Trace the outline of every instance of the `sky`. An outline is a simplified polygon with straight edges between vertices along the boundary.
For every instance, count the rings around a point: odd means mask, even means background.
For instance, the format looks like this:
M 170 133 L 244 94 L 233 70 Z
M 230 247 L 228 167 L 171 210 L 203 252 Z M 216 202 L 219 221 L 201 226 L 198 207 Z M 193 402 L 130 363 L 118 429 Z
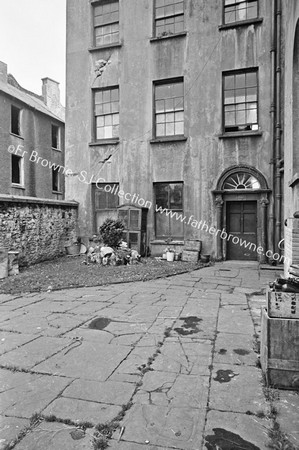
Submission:
M 21 86 L 40 95 L 41 93 L 42 78 L 48 77 L 60 82 L 61 102 L 65 105 L 65 45 L 66 23 L 66 0 L 0 0 L 0 60 L 8 65 L 8 73 L 12 74 Z

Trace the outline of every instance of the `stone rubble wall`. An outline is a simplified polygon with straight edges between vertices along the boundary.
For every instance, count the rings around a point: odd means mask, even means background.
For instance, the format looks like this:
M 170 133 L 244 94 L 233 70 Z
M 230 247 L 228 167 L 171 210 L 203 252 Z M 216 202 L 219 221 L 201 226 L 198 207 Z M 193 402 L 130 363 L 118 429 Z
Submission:
M 78 204 L 74 202 L 52 201 L 41 199 L 32 199 L 29 201 L 24 198 L 19 199 L 13 198 L 3 200 L 3 195 L 0 198 L 0 247 L 4 247 L 8 250 L 19 251 L 19 266 L 25 266 L 54 258 L 65 253 L 65 245 L 76 241 L 77 237 L 77 226 Z

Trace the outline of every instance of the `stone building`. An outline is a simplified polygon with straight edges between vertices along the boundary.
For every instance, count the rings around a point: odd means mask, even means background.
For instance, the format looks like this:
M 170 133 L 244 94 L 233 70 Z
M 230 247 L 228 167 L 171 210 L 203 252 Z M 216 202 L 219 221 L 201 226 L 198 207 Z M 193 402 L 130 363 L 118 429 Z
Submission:
M 74 173 L 66 181 L 66 196 L 80 202 L 79 225 L 81 235 L 88 235 L 96 231 L 106 216 L 117 217 L 119 205 L 128 204 L 147 208 L 147 244 L 153 254 L 161 254 L 167 243 L 180 250 L 187 239 L 200 239 L 203 244 L 203 252 L 217 259 L 250 259 L 265 262 L 270 259 L 280 259 L 279 248 L 283 233 L 283 152 L 282 127 L 283 91 L 280 83 L 283 60 L 281 18 L 285 11 L 279 0 L 88 0 L 67 0 L 67 96 L 66 119 L 66 163 Z
M 63 253 L 65 244 L 74 242 L 77 237 L 77 203 L 64 201 L 64 180 L 66 171 L 64 153 L 64 108 L 60 103 L 59 84 L 48 78 L 43 79 L 42 93 L 41 97 L 21 87 L 12 75 L 7 74 L 7 65 L 0 61 L 0 144 L 1 148 L 0 157 L 0 257 L 6 258 L 7 251 L 17 252 L 20 265 L 27 265 L 55 257 Z
M 7 74 L 7 65 L 0 61 L 0 142 L 1 146 L 0 161 L 1 172 L 0 183 L 0 194 L 19 196 L 25 196 L 64 200 L 64 107 L 60 104 L 59 83 L 48 78 L 42 79 L 42 95 L 37 95 L 21 87 L 12 75 Z

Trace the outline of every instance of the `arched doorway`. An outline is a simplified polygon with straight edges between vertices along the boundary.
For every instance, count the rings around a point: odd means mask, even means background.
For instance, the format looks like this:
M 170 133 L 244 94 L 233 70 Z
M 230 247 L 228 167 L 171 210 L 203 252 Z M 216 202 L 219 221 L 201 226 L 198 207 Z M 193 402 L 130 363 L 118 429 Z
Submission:
M 266 181 L 263 175 L 257 169 L 243 165 L 238 165 L 227 169 L 221 176 L 218 181 L 216 190 L 213 193 L 215 197 L 215 203 L 217 211 L 217 229 L 222 231 L 217 234 L 217 249 L 216 251 L 217 259 L 246 260 L 258 260 L 262 262 L 266 262 L 267 240 L 267 210 L 269 189 Z

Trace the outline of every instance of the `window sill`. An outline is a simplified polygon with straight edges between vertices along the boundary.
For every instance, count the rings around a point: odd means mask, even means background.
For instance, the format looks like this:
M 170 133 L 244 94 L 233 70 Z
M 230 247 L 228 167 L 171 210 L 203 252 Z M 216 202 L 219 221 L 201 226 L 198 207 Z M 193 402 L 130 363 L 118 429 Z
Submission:
M 150 241 L 150 244 L 163 245 L 183 245 L 185 244 L 184 240 L 175 240 L 168 242 L 165 240 L 167 239 L 166 237 L 164 241 L 164 239 L 160 238 L 162 239 L 157 238 Z
M 63 192 L 59 191 L 53 191 L 52 189 L 52 194 L 59 195 L 63 195 Z
M 187 36 L 187 32 L 185 30 L 185 32 L 170 34 L 165 36 L 161 36 L 155 37 L 150 38 L 150 42 L 162 41 L 162 40 L 174 38 L 178 38 Z
M 299 184 L 299 173 L 296 173 L 293 177 L 289 183 L 289 187 L 293 188 L 294 187 L 298 184 Z
M 61 154 L 62 150 L 58 148 L 52 147 L 52 150 L 55 151 L 60 152 Z
M 89 147 L 93 146 L 110 145 L 115 145 L 119 143 L 119 138 L 115 139 L 111 138 L 113 139 L 104 139 L 93 142 L 91 142 L 87 145 L 91 146 Z
M 122 43 L 118 42 L 120 43 L 113 43 L 105 45 L 95 47 L 91 47 L 87 50 L 90 52 L 94 52 L 96 51 L 103 50 L 113 48 L 118 48 L 122 47 Z
M 23 140 L 25 139 L 21 136 L 17 134 L 10 132 L 10 135 L 18 138 Z
M 185 136 L 171 136 L 169 137 L 164 137 L 151 139 L 150 142 L 152 144 L 166 143 L 173 142 L 182 142 L 187 141 L 188 138 Z
M 257 24 L 257 25 L 262 23 L 263 22 L 263 18 L 255 18 L 257 19 L 252 19 L 241 21 L 236 22 L 227 24 L 220 25 L 218 28 L 220 31 L 223 30 L 240 27 L 245 27 L 251 25 Z
M 239 132 L 227 132 L 216 136 L 220 139 L 234 138 L 247 137 L 259 137 L 263 135 L 263 132 L 261 131 L 243 131 Z
M 22 189 L 20 190 L 25 190 L 25 187 L 23 185 L 12 183 L 11 186 L 13 188 Z

